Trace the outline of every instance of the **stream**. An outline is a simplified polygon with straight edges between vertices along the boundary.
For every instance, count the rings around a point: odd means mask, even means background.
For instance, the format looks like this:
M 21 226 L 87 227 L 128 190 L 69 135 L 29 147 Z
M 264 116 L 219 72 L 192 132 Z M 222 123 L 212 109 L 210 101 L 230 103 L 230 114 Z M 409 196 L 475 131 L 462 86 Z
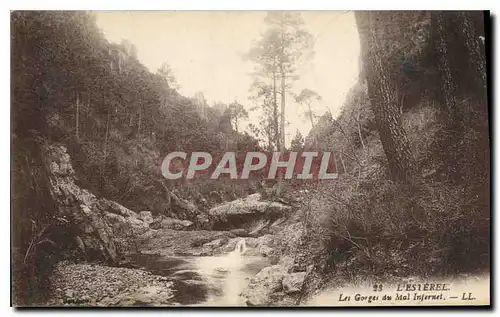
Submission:
M 175 292 L 174 301 L 184 306 L 246 306 L 245 300 L 241 294 L 248 284 L 251 278 L 264 268 L 271 265 L 269 259 L 259 256 L 245 255 L 247 248 L 243 237 L 232 252 L 223 255 L 211 256 L 186 256 L 170 257 L 158 255 L 136 254 L 131 259 L 133 267 L 142 269 L 157 275 L 173 278 Z

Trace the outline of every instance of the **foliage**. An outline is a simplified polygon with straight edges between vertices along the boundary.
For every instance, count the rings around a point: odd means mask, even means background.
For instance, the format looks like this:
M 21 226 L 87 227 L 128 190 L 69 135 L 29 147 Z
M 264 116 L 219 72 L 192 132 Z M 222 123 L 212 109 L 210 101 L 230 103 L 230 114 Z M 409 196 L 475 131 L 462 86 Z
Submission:
M 265 112 L 270 113 L 272 119 L 264 123 L 262 127 L 268 139 L 268 147 L 276 146 L 279 150 L 284 150 L 285 138 L 285 122 L 286 96 L 291 87 L 291 83 L 299 78 L 297 71 L 300 64 L 313 56 L 313 39 L 311 34 L 304 29 L 304 23 L 299 12 L 270 11 L 266 14 L 265 21 L 268 28 L 262 36 L 247 53 L 246 57 L 256 65 L 254 74 L 255 80 L 251 88 L 257 95 L 256 100 L 260 100 L 260 104 Z M 280 94 L 280 109 L 278 109 L 277 94 Z M 278 80 L 281 85 L 278 87 Z
M 387 82 L 398 83 L 404 75 L 410 86 L 396 88 L 405 91 L 406 97 L 401 105 L 401 121 L 414 157 L 417 171 L 411 185 L 390 181 L 387 158 L 380 140 L 380 132 L 370 106 L 374 101 L 368 94 L 367 81 L 374 80 L 362 73 L 357 84 L 349 92 L 340 115 L 334 120 L 329 114 L 322 116 L 306 140 L 306 147 L 310 147 L 312 136 L 317 136 L 321 150 L 336 151 L 343 160 L 343 171 L 338 180 L 333 183 L 315 187 L 310 194 L 311 200 L 302 208 L 306 231 L 301 252 L 308 263 L 316 265 L 314 271 L 323 279 L 327 276 L 353 281 L 356 276 L 369 276 L 383 279 L 414 276 L 452 276 L 465 273 L 477 273 L 489 270 L 489 245 L 490 225 L 489 202 L 489 175 L 488 114 L 480 88 L 463 85 L 463 78 L 453 77 L 458 89 L 454 95 L 460 104 L 453 117 L 446 114 L 449 110 L 442 106 L 445 89 L 437 90 L 435 78 L 438 67 L 428 55 L 433 49 L 429 26 L 440 22 L 429 21 L 429 14 L 403 13 L 396 19 L 389 14 L 386 22 L 379 25 L 387 33 L 381 32 L 379 53 L 390 70 L 387 74 Z M 405 58 L 414 60 L 412 70 L 418 72 L 409 77 L 409 66 L 399 67 L 401 60 L 397 53 L 404 45 L 409 45 Z M 471 72 L 470 64 L 476 63 L 459 51 L 461 65 L 454 64 L 454 73 Z M 412 91 L 407 87 L 419 87 Z M 481 77 L 473 72 L 470 76 Z M 417 37 L 422 41 L 412 41 Z
M 311 124 L 311 128 L 314 128 L 315 123 L 314 120 L 317 116 L 312 105 L 313 105 L 314 100 L 318 102 L 322 100 L 322 97 L 316 92 L 310 89 L 305 88 L 299 94 L 295 96 L 295 102 L 304 107 L 306 107 L 306 110 L 304 112 L 304 116 L 309 120 Z
M 134 46 L 126 41 L 120 45 L 110 44 L 105 40 L 92 15 L 85 12 L 14 12 L 13 17 L 13 48 L 18 54 L 13 55 L 13 132 L 21 136 L 31 129 L 40 131 L 54 140 L 67 145 L 73 158 L 76 171 L 82 184 L 98 194 L 119 202 L 134 210 L 150 210 L 156 213 L 162 213 L 166 199 L 153 194 L 164 190 L 158 182 L 164 182 L 159 170 L 163 156 L 172 151 L 207 151 L 215 155 L 226 149 L 227 142 L 237 144 L 241 135 L 223 126 L 224 116 L 208 106 L 202 115 L 194 101 L 178 94 L 172 87 L 172 69 L 166 64 L 154 75 L 136 60 Z M 238 119 L 245 114 L 238 108 Z M 78 95 L 79 105 L 75 106 Z M 79 134 L 75 133 L 78 125 Z
M 295 135 L 291 142 L 291 151 L 299 151 L 303 150 L 304 144 L 304 139 L 302 135 L 299 130 L 297 130 Z
M 237 133 L 239 131 L 239 127 L 238 124 L 239 120 L 246 119 L 248 118 L 248 113 L 244 107 L 243 105 L 242 105 L 236 101 L 232 102 L 234 103 L 229 104 L 227 111 L 228 114 L 231 121 L 234 122 L 234 127 Z
M 157 74 L 164 78 L 170 88 L 178 90 L 180 87 L 176 78 L 174 75 L 172 67 L 167 63 L 163 63 L 161 67 L 158 69 Z

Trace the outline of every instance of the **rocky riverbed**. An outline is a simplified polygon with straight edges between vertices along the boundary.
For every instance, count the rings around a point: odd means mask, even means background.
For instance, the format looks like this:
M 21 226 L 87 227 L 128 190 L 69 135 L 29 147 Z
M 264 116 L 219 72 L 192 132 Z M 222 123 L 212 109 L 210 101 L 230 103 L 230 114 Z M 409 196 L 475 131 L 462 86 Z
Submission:
M 46 305 L 53 306 L 156 306 L 189 305 L 253 306 L 282 304 L 291 306 L 305 278 L 305 266 L 284 255 L 283 250 L 297 244 L 301 233 L 301 225 L 296 221 L 289 221 L 295 210 L 288 203 L 266 200 L 259 194 L 254 194 L 209 208 L 199 206 L 164 188 L 170 202 L 160 214 L 149 211 L 133 211 L 118 203 L 95 195 L 81 186 L 76 177 L 69 154 L 64 146 L 39 140 L 42 166 L 38 183 L 44 185 L 52 203 L 58 207 L 54 216 L 62 225 L 64 241 L 55 240 L 54 244 L 68 243 L 72 256 L 65 257 L 78 262 L 59 262 L 55 267 L 51 280 L 51 293 Z
M 175 306 L 254 306 L 273 305 L 288 306 L 294 304 L 296 296 L 301 289 L 306 273 L 297 271 L 298 267 L 290 257 L 279 257 L 279 251 L 277 247 L 278 236 L 268 234 L 257 238 L 251 237 L 237 237 L 230 232 L 196 231 L 162 231 L 162 237 L 171 242 L 171 246 L 161 243 L 164 247 L 161 251 L 128 255 L 119 268 L 100 264 L 60 262 L 56 267 L 52 279 L 52 289 L 51 298 L 45 305 L 52 306 Z
M 95 264 L 61 262 L 56 267 L 52 279 L 52 285 L 53 289 L 52 298 L 47 302 L 47 306 L 157 306 L 174 305 L 173 299 L 174 297 L 173 282 L 168 278 L 152 274 L 142 270 L 119 267 L 112 267 Z

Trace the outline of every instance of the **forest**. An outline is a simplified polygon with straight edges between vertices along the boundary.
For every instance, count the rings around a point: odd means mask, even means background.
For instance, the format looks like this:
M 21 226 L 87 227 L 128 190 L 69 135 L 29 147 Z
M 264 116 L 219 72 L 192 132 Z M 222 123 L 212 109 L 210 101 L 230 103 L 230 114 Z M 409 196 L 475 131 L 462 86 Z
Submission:
M 297 91 L 293 85 L 300 77 L 300 62 L 314 58 L 315 37 L 306 30 L 300 12 L 271 11 L 263 21 L 267 29 L 242 58 L 254 64 L 250 101 L 226 104 L 214 101 L 210 106 L 201 92 L 190 98 L 178 93 L 178 85 L 168 62 L 154 73 L 139 61 L 135 44 L 125 40 L 119 44 L 109 43 L 92 12 L 78 11 L 16 11 L 11 13 L 11 251 L 14 306 L 164 306 L 214 303 L 220 305 L 284 306 L 305 305 L 315 292 L 361 280 L 395 280 L 412 277 L 475 275 L 490 270 L 490 155 L 487 56 L 489 49 L 489 13 L 476 11 L 352 11 L 359 35 L 361 72 L 347 95 L 338 116 L 313 110 L 323 99 L 312 87 Z M 162 161 L 171 151 L 211 153 L 215 167 L 226 152 L 236 152 L 236 167 L 241 171 L 247 152 L 278 153 L 287 157 L 292 152 L 332 152 L 331 162 L 338 177 L 333 180 L 286 179 L 281 168 L 276 180 L 267 178 L 265 171 L 253 171 L 249 179 L 213 178 L 203 172 L 190 179 L 166 179 L 162 173 Z M 187 256 L 205 258 L 235 254 L 242 258 L 249 255 L 265 258 L 267 264 L 247 277 L 240 291 L 213 291 L 192 277 L 180 278 L 165 267 L 166 259 Z M 311 130 L 305 137 L 298 132 L 287 147 L 286 111 L 298 111 L 290 105 L 299 105 Z M 149 282 L 162 288 L 160 298 L 121 290 Z M 123 285 L 110 290 L 99 284 L 111 276 Z M 255 111 L 260 119 L 250 123 L 246 131 L 241 124 Z M 97 290 L 79 285 L 85 280 L 100 286 Z

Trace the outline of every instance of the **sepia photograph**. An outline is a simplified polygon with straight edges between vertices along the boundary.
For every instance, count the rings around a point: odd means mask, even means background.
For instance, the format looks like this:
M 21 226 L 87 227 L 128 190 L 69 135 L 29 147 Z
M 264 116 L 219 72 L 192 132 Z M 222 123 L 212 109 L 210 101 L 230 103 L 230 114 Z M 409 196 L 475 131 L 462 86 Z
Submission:
M 437 306 L 490 307 L 491 217 L 490 207 L 491 19 L 489 11 L 24 11 L 10 11 L 10 215 L 11 307 L 98 307 L 225 307 L 420 307 Z

